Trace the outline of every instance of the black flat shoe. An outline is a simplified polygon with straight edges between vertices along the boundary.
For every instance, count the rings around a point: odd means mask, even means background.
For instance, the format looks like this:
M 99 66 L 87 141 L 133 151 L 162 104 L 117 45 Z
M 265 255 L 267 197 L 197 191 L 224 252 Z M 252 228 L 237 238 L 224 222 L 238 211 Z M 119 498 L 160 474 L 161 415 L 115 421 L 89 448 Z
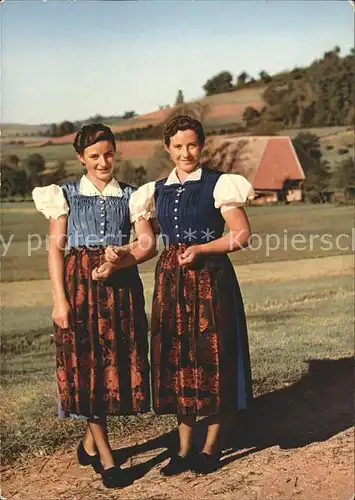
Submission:
M 116 466 L 117 467 L 111 467 L 107 469 L 101 469 L 101 474 L 103 485 L 107 488 L 122 488 L 133 483 L 126 470 L 122 470 L 121 468 Z
M 169 463 L 160 470 L 160 474 L 167 477 L 179 474 L 186 471 L 190 469 L 191 465 L 191 458 L 190 454 L 185 457 L 181 456 L 177 454 L 171 457 Z
M 195 472 L 201 474 L 206 474 L 211 473 L 217 470 L 219 466 L 220 455 L 210 455 L 201 451 L 197 456 L 194 462 L 192 469 Z
M 77 456 L 79 464 L 84 467 L 88 466 L 92 466 L 94 470 L 98 473 L 100 470 L 100 463 L 99 458 L 97 454 L 93 456 L 88 454 L 85 449 L 84 446 L 83 441 L 80 441 L 80 442 L 77 449 Z

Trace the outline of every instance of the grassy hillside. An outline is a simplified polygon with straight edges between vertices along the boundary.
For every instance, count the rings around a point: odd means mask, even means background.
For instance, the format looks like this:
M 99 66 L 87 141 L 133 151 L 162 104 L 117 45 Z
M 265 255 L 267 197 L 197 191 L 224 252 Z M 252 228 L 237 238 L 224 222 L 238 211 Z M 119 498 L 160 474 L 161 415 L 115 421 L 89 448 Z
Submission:
M 322 159 L 328 161 L 332 171 L 338 168 L 338 164 L 354 155 L 353 134 L 354 109 L 352 80 L 353 74 L 353 54 L 342 56 L 336 46 L 332 51 L 326 52 L 322 58 L 303 68 L 298 68 L 270 76 L 266 79 L 246 83 L 231 91 L 207 96 L 183 105 L 182 110 L 198 110 L 197 117 L 203 121 L 206 132 L 210 134 L 229 134 L 232 129 L 237 135 L 268 135 L 276 133 L 294 138 L 300 131 L 312 132 L 320 137 Z M 129 135 L 119 136 L 118 147 L 123 160 L 128 160 L 136 167 L 149 165 L 149 159 L 155 162 L 154 151 L 160 139 L 162 125 L 174 108 L 165 108 L 128 119 L 112 116 L 107 118 L 107 122 L 117 134 L 124 132 Z M 76 162 L 71 144 L 73 140 L 74 134 L 57 138 L 46 138 L 35 135 L 44 130 L 46 126 L 4 124 L 2 128 L 3 136 L 2 155 L 17 155 L 22 161 L 32 153 L 39 153 L 48 161 L 58 160 L 67 163 L 66 169 L 70 174 L 78 175 L 82 172 L 81 167 Z M 243 113 L 247 107 L 251 107 L 260 114 L 253 120 L 243 119 Z M 129 140 L 137 138 L 137 132 L 131 129 L 141 129 L 138 136 L 146 140 Z M 148 126 L 152 127 L 149 132 L 143 128 Z M 147 178 L 151 178 L 148 171 Z

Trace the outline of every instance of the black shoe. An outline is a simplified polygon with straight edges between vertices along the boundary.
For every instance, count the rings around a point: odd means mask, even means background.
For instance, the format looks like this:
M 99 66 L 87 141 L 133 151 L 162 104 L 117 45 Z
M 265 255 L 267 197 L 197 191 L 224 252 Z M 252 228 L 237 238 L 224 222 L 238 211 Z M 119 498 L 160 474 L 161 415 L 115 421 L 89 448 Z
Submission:
M 107 469 L 101 469 L 101 474 L 103 485 L 107 488 L 122 488 L 133 483 L 126 470 L 123 470 L 119 467 L 115 466 Z
M 179 474 L 186 471 L 186 470 L 190 469 L 191 463 L 191 458 L 190 454 L 185 457 L 181 456 L 177 454 L 171 457 L 169 463 L 160 470 L 160 474 L 167 477 Z
M 93 456 L 88 454 L 85 449 L 84 446 L 83 441 L 80 441 L 80 442 L 77 449 L 77 456 L 79 464 L 84 467 L 88 466 L 92 466 L 94 470 L 98 473 L 100 470 L 100 463 L 99 458 L 97 454 Z
M 219 468 L 219 463 L 220 455 L 210 455 L 201 451 L 197 456 L 194 462 L 192 469 L 195 472 L 201 474 L 206 474 L 211 473 L 215 471 Z

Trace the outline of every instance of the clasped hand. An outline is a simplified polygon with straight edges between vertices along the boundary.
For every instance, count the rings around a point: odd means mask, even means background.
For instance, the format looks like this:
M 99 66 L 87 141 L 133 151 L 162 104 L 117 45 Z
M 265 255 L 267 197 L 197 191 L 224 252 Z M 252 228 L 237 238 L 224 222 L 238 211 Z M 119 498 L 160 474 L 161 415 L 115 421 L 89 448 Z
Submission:
M 201 251 L 197 245 L 195 246 L 191 246 L 187 248 L 184 252 L 178 256 L 178 262 L 180 266 L 190 265 L 194 264 L 201 253 Z
M 105 262 L 98 267 L 95 268 L 92 272 L 92 280 L 102 281 L 106 280 L 112 273 L 120 268 L 120 262 L 128 253 L 120 248 L 122 247 L 114 246 L 108 246 L 105 250 Z

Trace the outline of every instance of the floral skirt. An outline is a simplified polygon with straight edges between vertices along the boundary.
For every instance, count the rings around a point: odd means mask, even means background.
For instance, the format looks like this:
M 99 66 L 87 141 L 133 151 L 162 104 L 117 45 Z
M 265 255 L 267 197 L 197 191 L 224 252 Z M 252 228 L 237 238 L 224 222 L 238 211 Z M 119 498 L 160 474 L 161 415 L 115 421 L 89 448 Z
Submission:
M 147 412 L 150 408 L 149 369 L 147 333 L 147 321 L 144 306 L 143 287 L 136 267 L 124 269 L 116 272 L 105 282 L 91 280 L 91 273 L 103 260 L 104 248 L 97 248 L 80 247 L 71 249 L 65 260 L 64 280 L 66 294 L 72 310 L 72 317 L 68 329 L 63 329 L 54 324 L 54 337 L 56 348 L 56 369 L 60 415 L 78 415 L 91 418 L 104 416 L 108 414 L 125 415 Z
M 156 280 L 152 310 L 152 330 L 151 351 L 153 406 L 156 413 L 161 414 L 195 415 L 206 416 L 246 408 L 252 399 L 252 386 L 246 320 L 241 294 L 234 269 L 227 255 L 219 255 L 201 256 L 192 268 L 179 267 L 177 258 L 185 249 L 185 245 L 169 246 L 161 255 L 156 268 Z

